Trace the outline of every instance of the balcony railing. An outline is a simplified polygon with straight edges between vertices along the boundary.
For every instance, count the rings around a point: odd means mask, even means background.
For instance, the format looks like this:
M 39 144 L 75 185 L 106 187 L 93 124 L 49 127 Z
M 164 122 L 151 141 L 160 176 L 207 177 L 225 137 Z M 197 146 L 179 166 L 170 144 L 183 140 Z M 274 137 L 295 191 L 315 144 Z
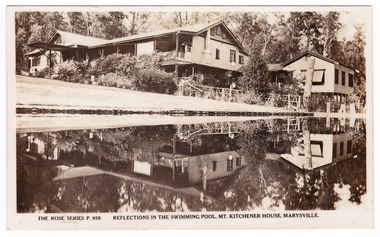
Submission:
M 176 59 L 179 60 L 191 61 L 191 52 L 184 52 L 182 51 L 178 52 L 178 57 L 176 57 L 176 51 L 169 51 L 165 52 L 159 52 L 157 53 L 161 58 L 164 63 L 175 63 Z

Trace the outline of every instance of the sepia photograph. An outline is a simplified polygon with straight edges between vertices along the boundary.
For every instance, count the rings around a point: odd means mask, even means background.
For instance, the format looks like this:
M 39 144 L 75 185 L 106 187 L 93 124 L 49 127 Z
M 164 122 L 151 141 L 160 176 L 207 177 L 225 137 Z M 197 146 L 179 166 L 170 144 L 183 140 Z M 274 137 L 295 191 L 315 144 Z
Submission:
M 372 10 L 371 6 L 301 7 L 176 6 L 91 7 L 65 6 L 47 7 L 7 6 L 7 228 L 16 230 L 33 229 L 47 230 L 52 229 L 234 229 L 373 228 L 373 120 L 372 79 Z

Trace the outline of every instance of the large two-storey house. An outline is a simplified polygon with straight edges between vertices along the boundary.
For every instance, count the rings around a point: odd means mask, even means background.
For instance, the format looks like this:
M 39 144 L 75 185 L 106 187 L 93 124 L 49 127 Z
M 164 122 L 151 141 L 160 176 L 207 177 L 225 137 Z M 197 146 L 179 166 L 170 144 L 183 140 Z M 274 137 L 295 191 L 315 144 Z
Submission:
M 37 42 L 28 44 L 29 47 L 33 47 L 38 49 L 26 54 L 29 60 L 30 72 L 34 72 L 45 67 L 52 67 L 54 63 L 58 63 L 69 59 L 82 60 L 92 60 L 101 56 L 105 56 L 115 53 L 137 55 L 158 53 L 164 56 L 160 66 L 168 72 L 174 72 L 176 76 L 181 77 L 193 75 L 198 71 L 205 72 L 212 72 L 227 73 L 231 77 L 238 76 L 238 71 L 248 60 L 248 54 L 237 38 L 226 25 L 223 21 L 216 21 L 170 29 L 136 35 L 108 40 L 102 39 L 70 33 L 58 30 L 52 38 L 47 42 Z

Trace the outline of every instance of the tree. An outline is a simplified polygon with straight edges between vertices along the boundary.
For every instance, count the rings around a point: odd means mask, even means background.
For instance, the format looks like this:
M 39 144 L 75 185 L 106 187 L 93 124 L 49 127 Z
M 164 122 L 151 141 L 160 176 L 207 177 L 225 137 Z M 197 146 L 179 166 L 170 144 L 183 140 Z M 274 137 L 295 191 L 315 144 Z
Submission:
M 291 12 L 289 17 L 287 21 L 288 26 L 293 30 L 294 37 L 298 38 L 298 42 L 302 51 L 313 51 L 311 50 L 317 51 L 320 47 L 319 41 L 318 39 L 322 34 L 320 30 L 322 28 L 323 20 L 323 16 L 319 13 L 315 12 L 311 12 Z
M 244 66 L 242 70 L 242 76 L 238 78 L 238 85 L 242 88 L 247 91 L 254 91 L 258 97 L 264 98 L 271 91 L 270 86 L 271 79 L 270 74 L 267 67 L 267 63 L 260 57 L 251 56 L 248 65 Z
M 149 13 L 147 12 L 143 12 L 133 11 L 125 14 L 125 16 L 127 20 L 127 35 L 135 35 L 142 32 L 145 32 L 146 25 L 145 25 L 148 20 L 149 16 Z

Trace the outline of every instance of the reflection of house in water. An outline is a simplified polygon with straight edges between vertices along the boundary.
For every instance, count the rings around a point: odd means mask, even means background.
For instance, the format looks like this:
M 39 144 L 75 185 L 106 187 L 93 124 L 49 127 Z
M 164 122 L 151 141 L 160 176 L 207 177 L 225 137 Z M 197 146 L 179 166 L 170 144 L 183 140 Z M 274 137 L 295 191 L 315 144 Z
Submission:
M 353 143 L 352 141 L 353 137 L 352 132 L 324 134 L 320 134 L 304 132 L 302 138 L 299 139 L 296 144 L 291 145 L 290 150 L 288 148 L 288 152 L 279 154 L 271 153 L 267 153 L 267 159 L 277 159 L 288 164 L 292 167 L 301 172 L 306 172 L 312 170 L 320 169 L 330 165 L 334 165 L 338 162 L 353 158 L 353 149 L 352 151 Z
M 171 168 L 173 172 L 172 174 L 172 178 L 175 183 L 177 179 L 179 182 L 186 181 L 190 184 L 198 184 L 202 183 L 202 189 L 206 192 L 208 182 L 224 179 L 230 177 L 235 176 L 245 164 L 245 159 L 235 151 L 226 151 L 217 153 L 194 156 L 177 155 L 161 152 L 158 160 L 157 165 Z
M 111 175 L 133 181 L 168 189 L 172 191 L 198 196 L 205 195 L 212 198 L 217 197 L 222 194 L 232 183 L 245 165 L 245 160 L 236 151 L 227 151 L 218 153 L 195 156 L 176 155 L 165 153 L 160 153 L 160 157 L 154 165 L 147 162 L 134 161 L 130 172 L 122 173 L 102 170 L 101 168 L 95 168 L 88 166 L 73 167 L 61 165 L 57 167 L 58 171 L 57 175 L 54 179 L 54 181 L 74 179 L 75 178 L 84 178 L 89 176 L 104 175 Z
M 58 147 L 52 147 L 50 143 L 42 141 L 41 139 L 32 135 L 26 135 L 21 137 L 20 136 L 19 142 L 23 142 L 24 143 L 26 147 L 25 152 L 28 154 L 45 159 L 50 160 L 57 160 L 59 156 L 60 151 Z M 22 137 L 26 138 L 27 139 L 22 139 Z

